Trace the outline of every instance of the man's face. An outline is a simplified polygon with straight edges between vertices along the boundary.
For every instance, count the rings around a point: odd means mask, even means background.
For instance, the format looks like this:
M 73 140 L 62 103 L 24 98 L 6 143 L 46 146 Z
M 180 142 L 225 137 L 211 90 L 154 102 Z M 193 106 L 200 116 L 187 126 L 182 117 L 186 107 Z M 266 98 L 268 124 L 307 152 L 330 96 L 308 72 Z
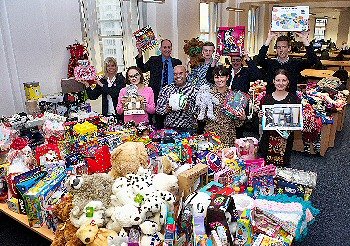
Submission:
M 179 87 L 183 87 L 186 83 L 187 73 L 186 69 L 182 66 L 176 66 L 174 69 L 174 78 L 175 84 Z
M 205 60 L 207 60 L 211 59 L 214 52 L 214 47 L 212 46 L 203 46 L 202 53 Z
M 231 62 L 233 69 L 237 70 L 238 69 L 242 67 L 242 58 L 239 56 L 232 56 L 231 58 Z
M 171 42 L 167 41 L 169 40 L 165 40 L 162 42 L 162 46 L 160 48 L 162 54 L 165 58 L 169 58 L 171 55 L 172 50 L 172 46 Z
M 288 45 L 288 41 L 278 41 L 277 44 L 276 48 L 278 57 L 280 57 L 282 59 L 286 59 L 288 57 L 288 53 L 290 49 L 290 46 Z

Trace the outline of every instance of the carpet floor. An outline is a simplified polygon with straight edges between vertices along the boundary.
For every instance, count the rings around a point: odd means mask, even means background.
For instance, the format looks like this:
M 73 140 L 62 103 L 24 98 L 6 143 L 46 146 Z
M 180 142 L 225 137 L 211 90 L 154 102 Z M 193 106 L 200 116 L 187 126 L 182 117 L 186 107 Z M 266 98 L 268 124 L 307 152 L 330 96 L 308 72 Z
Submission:
M 324 157 L 297 152 L 292 152 L 291 162 L 293 168 L 308 170 L 318 173 L 317 186 L 313 193 L 311 198 L 314 206 L 320 210 L 320 214 L 316 217 L 316 221 L 309 228 L 308 235 L 302 242 L 293 244 L 293 246 L 350 246 L 350 234 L 347 228 L 350 220 L 350 174 L 347 170 L 350 165 L 350 107 L 348 107 L 343 130 L 337 134 L 334 148 L 329 148 Z M 40 236 L 24 226 L 21 225 L 4 214 L 0 214 L 0 246 L 49 246 L 50 242 Z

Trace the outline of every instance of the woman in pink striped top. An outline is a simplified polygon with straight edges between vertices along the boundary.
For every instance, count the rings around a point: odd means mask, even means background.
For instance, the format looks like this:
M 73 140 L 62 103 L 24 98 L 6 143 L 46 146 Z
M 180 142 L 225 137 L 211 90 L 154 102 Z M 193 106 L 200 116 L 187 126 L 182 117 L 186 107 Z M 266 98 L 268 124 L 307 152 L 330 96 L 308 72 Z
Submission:
M 124 114 L 124 121 L 125 122 L 129 121 L 134 120 L 137 125 L 141 122 L 149 123 L 148 114 L 154 114 L 155 112 L 154 94 L 151 87 L 145 86 L 144 81 L 143 73 L 137 66 L 132 66 L 128 68 L 126 75 L 126 84 L 133 85 L 137 86 L 138 92 L 143 98 L 143 102 L 145 105 L 145 109 L 144 113 L 140 114 L 135 114 L 125 115 L 124 112 L 124 105 L 126 101 L 127 92 L 126 87 L 121 90 L 118 98 L 117 113 L 121 115 Z

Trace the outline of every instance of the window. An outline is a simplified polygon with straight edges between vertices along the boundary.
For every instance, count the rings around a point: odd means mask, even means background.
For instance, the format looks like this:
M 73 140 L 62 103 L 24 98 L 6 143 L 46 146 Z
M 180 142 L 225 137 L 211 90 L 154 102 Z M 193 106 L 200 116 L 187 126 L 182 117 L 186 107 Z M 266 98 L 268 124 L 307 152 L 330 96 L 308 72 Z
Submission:
M 314 37 L 316 40 L 317 41 L 326 39 L 325 38 L 325 34 L 327 22 L 327 19 L 325 18 L 316 18 L 315 20 L 315 24 Z
M 210 22 L 209 17 L 209 4 L 207 3 L 200 3 L 200 40 L 204 41 L 209 41 L 209 26 Z
M 117 60 L 118 66 L 118 71 L 123 71 L 127 65 L 128 66 L 133 65 L 133 52 L 129 52 L 134 49 L 135 44 L 132 43 L 132 33 L 139 28 L 138 1 L 134 0 L 125 1 L 121 0 L 80 0 L 83 29 L 83 37 L 88 49 L 90 61 L 96 67 L 97 71 L 103 71 L 103 64 L 106 57 L 113 57 Z

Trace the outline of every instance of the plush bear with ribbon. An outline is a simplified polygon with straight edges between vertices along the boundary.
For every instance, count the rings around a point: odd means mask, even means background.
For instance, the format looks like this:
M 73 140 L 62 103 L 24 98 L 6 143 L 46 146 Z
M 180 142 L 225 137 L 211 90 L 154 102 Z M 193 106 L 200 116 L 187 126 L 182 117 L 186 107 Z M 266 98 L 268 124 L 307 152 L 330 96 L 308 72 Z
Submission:
M 188 55 L 190 60 L 190 64 L 191 70 L 200 66 L 204 63 L 204 59 L 202 54 L 203 42 L 199 40 L 199 37 L 195 37 L 197 38 L 193 38 L 190 40 L 184 40 L 185 44 L 183 48 L 186 55 Z
M 145 220 L 141 225 L 140 223 L 140 228 L 143 234 L 141 238 L 140 246 L 155 246 L 162 242 L 164 240 L 164 236 L 158 231 L 158 227 L 159 228 L 156 222 L 149 220 Z

